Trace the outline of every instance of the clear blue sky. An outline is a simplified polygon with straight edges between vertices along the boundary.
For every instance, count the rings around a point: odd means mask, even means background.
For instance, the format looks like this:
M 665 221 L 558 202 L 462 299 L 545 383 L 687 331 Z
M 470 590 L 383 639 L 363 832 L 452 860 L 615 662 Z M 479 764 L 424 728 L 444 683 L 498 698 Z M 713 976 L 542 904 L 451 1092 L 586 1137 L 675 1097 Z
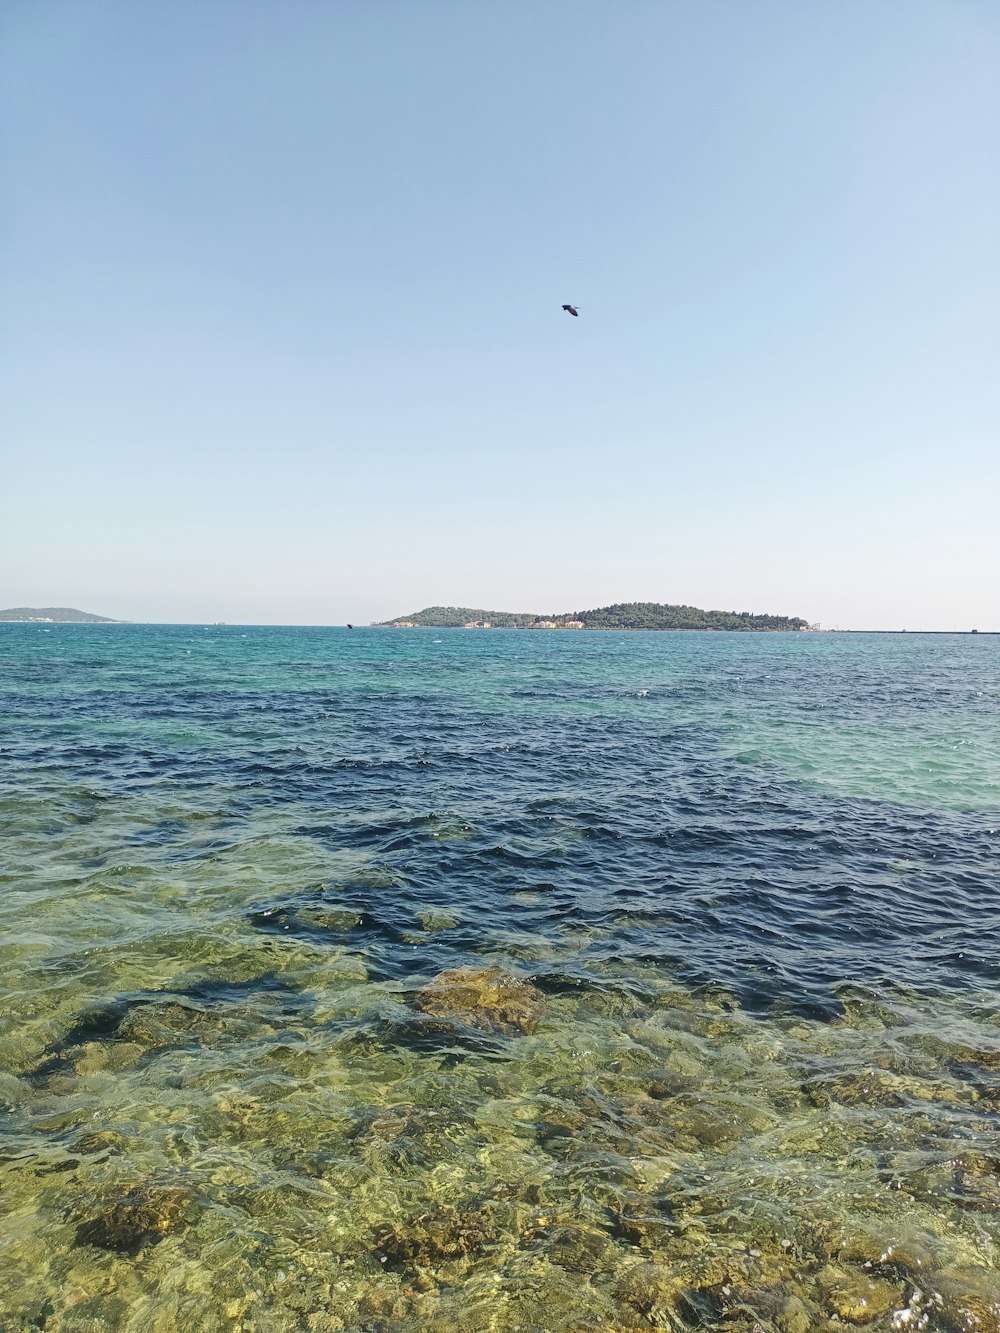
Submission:
M 833 627 L 1000 627 L 1000 7 L 992 0 L 655 0 L 168 0 L 7 0 L 1 15 L 2 222 L 0 604 L 65 604 L 129 619 L 331 623 L 374 620 L 439 602 L 546 612 L 637 599 L 797 614 Z

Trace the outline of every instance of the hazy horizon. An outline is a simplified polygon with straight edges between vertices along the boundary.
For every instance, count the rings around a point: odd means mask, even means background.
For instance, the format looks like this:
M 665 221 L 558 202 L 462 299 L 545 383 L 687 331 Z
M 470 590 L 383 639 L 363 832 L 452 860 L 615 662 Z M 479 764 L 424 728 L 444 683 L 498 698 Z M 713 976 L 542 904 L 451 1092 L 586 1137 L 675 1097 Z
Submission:
M 436 606 L 461 606 L 466 609 L 502 613 L 536 613 L 542 616 L 598 609 L 597 605 L 554 606 L 546 607 L 524 606 L 486 606 L 443 602 L 427 602 L 384 617 L 363 617 L 356 621 L 334 620 L 242 620 L 230 621 L 202 619 L 161 620 L 144 618 L 109 617 L 99 622 L 52 622 L 57 623 L 108 623 L 153 626 L 225 626 L 229 628 L 391 628 L 388 622 Z M 998 634 L 1000 630 L 974 625 L 967 626 L 953 625 L 917 628 L 906 626 L 869 626 L 865 628 L 810 622 L 810 628 L 825 631 L 887 633 L 967 634 L 971 632 Z M 698 610 L 729 612 L 752 611 L 757 614 L 787 615 L 793 617 L 799 614 L 770 608 L 702 607 Z M 652 633 L 723 633 L 732 631 L 713 629 L 670 629 L 644 631 Z M 88 607 L 57 608 L 38 605 L 29 609 L 63 609 L 104 616 L 105 612 Z M 593 633 L 635 632 L 595 629 Z M 757 630 L 744 632 L 772 633 L 793 631 Z M 425 626 L 417 627 L 437 632 L 443 627 Z M 0 623 L 32 623 L 1 620 Z M 622 599 L 602 605 L 621 604 Z M 522 629 L 510 629 L 511 633 L 521 633 Z
M 635 600 L 773 613 L 844 629 L 1000 629 L 999 449 L 1000 261 L 999 10 L 977 0 L 813 6 L 770 0 L 752 6 L 519 0 L 493 9 L 438 1 L 283 8 L 256 0 L 132 7 L 119 0 L 11 0 L 0 17 L 3 135 L 0 348 L 0 479 L 7 501 L 0 539 L 0 601 L 9 606 L 64 605 L 144 623 L 365 624 L 437 604 L 554 612 Z

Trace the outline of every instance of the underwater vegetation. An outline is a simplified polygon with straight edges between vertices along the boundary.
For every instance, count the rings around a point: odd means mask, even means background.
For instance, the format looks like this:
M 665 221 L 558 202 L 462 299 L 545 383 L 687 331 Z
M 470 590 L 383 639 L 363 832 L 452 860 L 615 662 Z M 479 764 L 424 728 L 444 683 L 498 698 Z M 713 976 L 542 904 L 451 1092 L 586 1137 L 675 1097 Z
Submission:
M 445 969 L 415 988 L 369 982 L 349 958 L 329 959 L 317 986 L 313 949 L 294 936 L 258 956 L 259 975 L 226 985 L 205 974 L 174 989 L 123 994 L 103 1007 L 63 1017 L 47 1047 L 1 1076 L 7 1123 L 0 1200 L 5 1261 L 0 1276 L 4 1329 L 410 1330 L 599 1331 L 701 1329 L 798 1333 L 850 1326 L 962 1333 L 1000 1331 L 1000 1032 L 972 1009 L 950 1015 L 951 1037 L 917 997 L 845 987 L 833 1020 L 747 1013 L 723 990 L 691 991 L 653 973 L 570 981 L 556 966 L 531 972 L 497 961 Z

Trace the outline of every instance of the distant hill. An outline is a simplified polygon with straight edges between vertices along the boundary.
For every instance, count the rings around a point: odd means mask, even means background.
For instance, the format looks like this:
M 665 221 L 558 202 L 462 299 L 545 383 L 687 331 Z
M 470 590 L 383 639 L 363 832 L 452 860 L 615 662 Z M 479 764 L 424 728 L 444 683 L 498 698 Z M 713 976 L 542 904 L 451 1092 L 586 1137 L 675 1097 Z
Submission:
M 24 607 L 0 609 L 0 622 L 42 622 L 83 623 L 119 623 L 110 618 L 70 608 L 46 607 L 38 608 Z
M 684 605 L 639 602 L 614 605 L 597 609 L 548 615 L 491 611 L 477 608 L 435 606 L 382 623 L 380 627 L 411 628 L 506 628 L 529 629 L 777 631 L 804 631 L 810 627 L 803 618 L 745 612 L 706 610 Z

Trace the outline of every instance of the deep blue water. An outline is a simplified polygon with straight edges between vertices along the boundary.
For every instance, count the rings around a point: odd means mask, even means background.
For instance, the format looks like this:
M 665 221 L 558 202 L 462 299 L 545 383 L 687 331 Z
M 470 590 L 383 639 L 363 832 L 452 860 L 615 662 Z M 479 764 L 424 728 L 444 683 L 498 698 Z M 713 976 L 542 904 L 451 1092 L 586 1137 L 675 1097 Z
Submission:
M 345 885 L 366 920 L 365 952 L 382 975 L 407 975 L 416 962 L 397 937 L 414 904 L 474 909 L 467 923 L 416 959 L 418 969 L 442 967 L 520 934 L 534 937 L 571 923 L 591 932 L 567 970 L 584 977 L 594 963 L 663 965 L 691 984 L 720 983 L 751 1008 L 776 1004 L 815 1013 L 834 1008 L 838 983 L 891 981 L 933 990 L 993 988 L 1000 979 L 1000 957 L 983 943 L 997 924 L 1000 827 L 1000 638 L 983 636 L 615 634 L 190 627 L 2 626 L 4 792 L 19 890 L 51 891 L 51 881 L 31 864 L 31 846 L 92 825 L 96 836 L 74 870 L 89 872 L 138 857 L 145 865 L 183 864 L 245 840 L 262 816 L 281 816 L 283 836 L 374 858 L 392 880 L 391 890 Z M 262 895 L 262 906 L 288 905 L 323 887 L 284 885 Z M 18 828 L 18 796 L 30 791 L 29 827 Z M 442 821 L 462 837 L 439 837 Z

